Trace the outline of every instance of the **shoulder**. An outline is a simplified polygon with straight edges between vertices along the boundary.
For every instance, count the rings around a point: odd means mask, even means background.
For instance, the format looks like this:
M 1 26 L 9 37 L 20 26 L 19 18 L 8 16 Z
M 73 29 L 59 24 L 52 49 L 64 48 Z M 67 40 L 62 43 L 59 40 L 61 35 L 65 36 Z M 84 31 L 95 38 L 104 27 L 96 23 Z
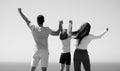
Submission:
M 33 30 L 37 27 L 34 25 L 29 25 L 29 27 L 32 31 Z
M 88 36 L 92 39 L 96 39 L 96 36 L 92 34 L 91 34 Z
M 94 38 L 94 35 L 92 34 L 90 34 L 86 37 L 90 38 Z
M 44 27 L 44 29 L 48 30 L 52 30 L 48 27 Z
M 46 29 L 50 29 L 50 28 L 45 26 L 44 28 Z
M 95 36 L 93 34 L 89 34 L 90 38 L 91 37 Z
M 44 28 L 47 32 L 51 33 L 53 31 L 48 27 L 44 27 Z

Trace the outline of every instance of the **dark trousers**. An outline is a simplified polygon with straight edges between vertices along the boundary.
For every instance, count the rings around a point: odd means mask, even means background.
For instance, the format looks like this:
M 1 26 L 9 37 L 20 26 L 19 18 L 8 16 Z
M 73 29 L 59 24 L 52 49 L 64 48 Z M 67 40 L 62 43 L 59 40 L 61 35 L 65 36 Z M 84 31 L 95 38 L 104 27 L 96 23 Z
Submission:
M 90 61 L 89 57 L 88 52 L 87 50 L 76 49 L 74 53 L 74 59 L 73 57 L 74 67 L 74 71 L 81 71 L 81 63 L 83 63 L 83 68 L 84 66 L 85 71 L 91 71 L 90 66 Z

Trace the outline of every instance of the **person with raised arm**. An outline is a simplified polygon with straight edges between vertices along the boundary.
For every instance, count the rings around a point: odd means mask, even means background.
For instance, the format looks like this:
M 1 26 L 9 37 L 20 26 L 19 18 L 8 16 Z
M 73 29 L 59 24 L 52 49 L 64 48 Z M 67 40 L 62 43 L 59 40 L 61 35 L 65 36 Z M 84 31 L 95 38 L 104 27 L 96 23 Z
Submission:
M 30 70 L 33 71 L 35 71 L 37 66 L 38 66 L 39 61 L 41 60 L 41 67 L 42 71 L 47 71 L 48 63 L 49 55 L 48 44 L 48 40 L 49 34 L 53 35 L 54 36 L 58 36 L 62 27 L 62 23 L 63 24 L 60 20 L 59 29 L 56 31 L 54 31 L 49 28 L 50 27 L 45 27 L 43 24 L 45 20 L 44 21 L 44 16 L 42 15 L 38 15 L 37 18 L 37 22 L 38 26 L 33 25 L 32 26 L 31 21 L 28 20 L 28 19 L 23 13 L 21 8 L 18 8 L 18 11 L 23 19 L 24 19 L 27 24 L 27 25 L 30 29 L 31 31 L 36 44 L 36 50 L 33 56 L 33 60 L 31 65 L 32 65 Z
M 91 28 L 91 26 L 88 22 L 84 24 L 83 24 L 78 31 L 74 32 L 74 34 L 77 34 L 75 38 L 77 41 L 76 48 L 74 52 L 73 59 L 74 67 L 74 71 L 81 71 L 81 63 L 83 63 L 83 68 L 84 66 L 85 71 L 91 71 L 91 66 L 89 57 L 87 49 L 88 46 L 92 40 L 101 38 L 101 37 L 107 33 L 108 29 L 107 27 L 106 29 L 102 34 L 98 35 L 94 35 L 89 33 Z
M 60 34 L 60 38 L 62 45 L 62 52 L 60 57 L 60 61 L 58 62 L 61 64 L 60 68 L 61 66 L 60 71 L 64 71 L 64 67 L 66 67 L 66 71 L 70 71 L 71 57 L 71 49 L 70 51 L 71 47 L 70 49 L 71 45 L 71 38 L 74 38 L 74 36 L 72 36 L 72 24 L 73 24 L 72 20 L 69 20 L 69 24 L 68 29 L 63 29 L 62 27 Z M 62 22 L 63 22 L 63 21 L 62 20 Z

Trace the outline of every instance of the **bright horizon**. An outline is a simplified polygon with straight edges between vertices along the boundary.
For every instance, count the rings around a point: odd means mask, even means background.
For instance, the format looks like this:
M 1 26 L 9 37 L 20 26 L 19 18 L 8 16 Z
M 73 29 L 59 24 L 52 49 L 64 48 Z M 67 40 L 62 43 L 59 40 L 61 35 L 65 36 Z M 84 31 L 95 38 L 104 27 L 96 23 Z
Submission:
M 120 1 L 118 0 L 93 0 L 89 1 L 81 0 L 36 0 L 32 1 L 28 0 L 10 0 L 12 1 L 5 0 L 1 0 L 0 3 L 0 7 L 1 11 L 0 16 L 1 21 L 0 22 L 0 37 L 0 44 L 0 62 L 26 62 L 30 62 L 34 51 L 35 45 L 31 32 L 24 21 L 19 14 L 17 10 L 17 8 L 22 8 L 23 13 L 24 13 L 29 20 L 31 20 L 32 24 L 37 25 L 36 23 L 36 19 L 37 15 L 42 14 L 45 16 L 45 21 L 44 25 L 49 27 L 54 30 L 57 30 L 59 25 L 58 21 L 62 19 L 64 22 L 64 26 L 66 29 L 68 25 L 68 21 L 72 19 L 73 21 L 73 31 L 78 29 L 84 22 L 88 22 L 92 25 L 91 31 L 90 33 L 94 34 L 98 34 L 104 31 L 106 29 L 104 28 L 109 28 L 109 32 L 104 36 L 100 39 L 94 40 L 90 43 L 88 49 L 90 57 L 91 62 L 120 62 L 120 43 L 119 45 L 120 39 L 120 27 L 119 29 L 120 23 Z M 60 55 L 62 47 L 61 42 L 59 39 L 59 37 L 49 36 L 49 50 L 50 54 L 49 59 L 50 62 L 59 62 Z M 75 47 L 75 40 L 71 39 L 71 53 L 73 57 L 73 55 Z

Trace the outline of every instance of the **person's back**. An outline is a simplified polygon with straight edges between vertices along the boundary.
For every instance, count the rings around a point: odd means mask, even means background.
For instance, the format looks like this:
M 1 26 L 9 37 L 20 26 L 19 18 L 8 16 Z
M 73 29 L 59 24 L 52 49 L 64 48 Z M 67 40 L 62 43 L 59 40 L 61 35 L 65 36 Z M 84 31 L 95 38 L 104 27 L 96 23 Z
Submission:
M 71 38 L 68 38 L 64 40 L 61 40 L 63 46 L 62 50 L 64 51 L 62 52 L 70 52 L 70 48 Z
M 82 28 L 83 30 L 78 33 L 77 38 L 77 43 L 73 58 L 74 64 L 74 71 L 81 71 L 81 63 L 83 63 L 83 67 L 85 68 L 85 71 L 91 71 L 91 66 L 89 56 L 87 49 L 87 47 L 92 40 L 95 39 L 100 38 L 108 31 L 108 27 L 102 34 L 96 36 L 92 34 L 89 34 L 90 30 L 91 27 L 89 23 L 84 23 L 86 24 L 82 24 L 86 26 Z
M 60 57 L 60 61 L 59 62 L 61 65 L 60 71 L 64 71 L 64 67 L 66 66 L 66 71 L 70 71 L 71 57 L 70 49 L 71 39 L 72 23 L 72 20 L 70 20 L 69 23 L 70 23 L 68 29 L 62 29 L 64 28 L 61 29 L 60 38 L 62 45 L 62 52 Z
M 88 35 L 82 39 L 80 43 L 77 47 L 77 48 L 82 49 L 87 49 L 87 47 L 92 40 L 93 40 L 94 36 L 91 34 Z M 77 44 L 78 44 L 78 43 L 77 42 Z
M 99 35 L 96 35 L 90 34 L 86 36 L 83 38 L 78 46 L 76 46 L 76 48 L 83 49 L 87 49 L 87 48 L 89 44 L 92 40 L 101 38 L 106 32 L 107 31 L 109 30 L 107 29 L 104 31 L 105 32 Z M 77 43 L 78 45 L 78 42 Z
M 48 37 L 51 32 L 49 28 L 47 27 L 40 27 L 32 26 L 31 28 L 33 36 L 37 46 L 37 49 L 47 49 L 48 51 Z
M 23 19 L 24 19 L 27 24 L 27 26 L 31 29 L 36 45 L 36 46 L 38 50 L 36 51 L 35 52 L 33 56 L 32 62 L 31 71 L 35 71 L 36 67 L 37 67 L 40 60 L 41 60 L 41 67 L 42 71 L 47 71 L 48 63 L 49 56 L 48 45 L 48 38 L 49 34 L 56 36 L 58 36 L 59 35 L 62 24 L 61 22 L 59 25 L 59 29 L 56 31 L 52 31 L 49 27 L 45 27 L 43 26 L 44 20 L 44 16 L 42 15 L 38 15 L 37 19 L 38 27 L 34 26 L 36 25 L 31 25 L 31 21 L 28 20 L 26 16 L 22 13 L 21 8 L 18 8 L 18 11 Z

